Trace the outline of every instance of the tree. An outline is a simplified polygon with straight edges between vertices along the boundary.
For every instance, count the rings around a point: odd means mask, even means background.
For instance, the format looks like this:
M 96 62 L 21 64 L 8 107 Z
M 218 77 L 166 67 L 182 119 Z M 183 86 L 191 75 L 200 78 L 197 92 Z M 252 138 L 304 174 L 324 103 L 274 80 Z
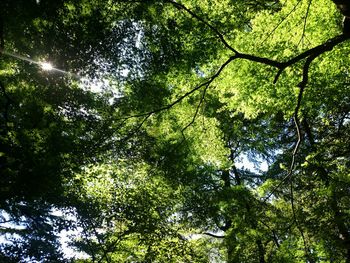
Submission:
M 3 1 L 1 17 L 2 24 L 1 97 L 1 202 L 3 234 L 15 233 L 21 237 L 2 247 L 1 255 L 9 260 L 22 261 L 42 258 L 59 261 L 65 260 L 55 235 L 68 225 L 82 230 L 70 244 L 91 257 L 76 262 L 205 262 L 212 261 L 241 262 L 350 262 L 349 205 L 349 91 L 347 65 L 348 38 L 347 19 L 341 34 L 341 15 L 347 16 L 348 4 L 344 1 L 259 1 L 171 1 L 42 1 Z M 67 71 L 41 72 L 36 64 L 12 58 L 17 54 L 28 55 L 36 60 L 50 59 L 57 68 Z M 70 221 L 54 216 L 55 209 L 73 213 L 76 220 Z M 254 170 L 239 165 L 245 157 L 255 166 Z M 102 86 L 99 93 L 91 92 L 87 87 Z M 261 169 L 261 163 L 268 163 L 267 170 Z M 4 221 L 13 221 L 9 228 Z

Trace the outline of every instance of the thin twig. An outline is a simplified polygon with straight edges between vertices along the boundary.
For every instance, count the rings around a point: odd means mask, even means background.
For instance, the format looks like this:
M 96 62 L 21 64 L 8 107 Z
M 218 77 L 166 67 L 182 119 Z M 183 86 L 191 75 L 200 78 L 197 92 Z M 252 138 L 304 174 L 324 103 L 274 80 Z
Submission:
M 298 45 L 299 47 L 299 45 L 302 41 L 305 35 L 306 30 L 307 20 L 309 13 L 312 2 L 312 0 L 309 0 L 308 6 L 306 12 L 304 19 L 303 28 L 302 35 L 299 41 Z
M 209 87 L 209 85 L 207 85 L 203 91 L 201 98 L 196 108 L 195 114 L 194 115 L 191 121 L 192 122 L 190 122 L 183 128 L 181 132 L 182 132 L 183 135 L 184 133 L 184 131 L 194 123 L 197 116 L 199 112 L 199 110 L 204 100 L 206 93 L 206 92 Z
M 198 104 L 194 115 L 193 116 L 192 120 L 181 130 L 181 134 L 183 138 L 183 140 L 178 144 L 178 148 L 183 142 L 186 142 L 186 137 L 184 133 L 186 129 L 192 125 L 194 123 L 197 116 L 199 112 L 200 107 L 204 101 L 206 92 L 209 86 L 208 84 L 203 91 L 201 98 Z
M 264 43 L 274 32 L 291 14 L 295 11 L 297 7 L 302 1 L 303 0 L 299 0 L 293 8 L 287 15 L 283 17 L 281 21 L 277 24 L 273 30 L 269 32 L 265 39 L 260 43 L 260 45 Z
M 215 27 L 208 22 L 206 21 L 191 10 L 184 5 L 176 2 L 176 1 L 167 0 L 166 2 L 170 3 L 176 7 L 185 11 L 189 14 L 194 18 L 201 22 L 211 29 L 219 38 L 223 45 L 230 50 L 235 53 L 238 53 L 226 40 L 223 34 Z
M 220 67 L 215 74 L 208 78 L 208 80 L 202 83 L 191 90 L 182 95 L 169 104 L 154 110 L 148 112 L 132 115 L 118 119 L 121 120 L 125 120 L 127 119 L 140 117 L 149 116 L 171 108 L 182 101 L 184 99 L 203 87 L 211 84 L 221 73 L 226 66 L 232 61 L 238 58 L 235 54 L 234 56 L 232 56 L 223 63 Z
M 133 131 L 128 132 L 128 134 L 123 138 L 118 141 L 119 142 L 124 142 L 131 138 L 134 134 L 138 132 L 146 121 L 151 117 L 152 113 L 149 113 L 148 115 L 144 117 L 144 118 L 137 126 L 137 127 L 132 130 Z

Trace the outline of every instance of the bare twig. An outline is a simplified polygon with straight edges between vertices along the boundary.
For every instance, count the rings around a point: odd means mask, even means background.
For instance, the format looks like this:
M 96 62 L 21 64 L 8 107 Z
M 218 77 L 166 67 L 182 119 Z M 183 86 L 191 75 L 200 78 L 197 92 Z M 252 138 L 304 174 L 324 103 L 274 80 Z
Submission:
M 183 128 L 181 132 L 182 132 L 183 135 L 184 133 L 184 131 L 195 122 L 195 120 L 199 112 L 199 110 L 205 98 L 206 92 L 209 87 L 209 85 L 206 85 L 204 89 L 200 100 L 196 108 L 195 114 L 194 115 L 191 121 L 192 122 L 190 122 Z
M 307 19 L 309 15 L 310 9 L 312 2 L 312 0 L 309 0 L 308 6 L 306 12 L 304 19 L 303 28 L 302 34 L 300 39 L 298 45 L 302 42 L 305 35 L 307 22 Z
M 288 14 L 282 18 L 282 20 L 275 26 L 273 30 L 270 31 L 266 37 L 260 44 L 260 45 L 266 41 L 283 22 L 295 11 L 297 7 L 302 1 L 303 0 L 299 0 Z
M 119 140 L 118 141 L 119 143 L 124 142 L 131 138 L 134 134 L 138 132 L 146 121 L 151 117 L 152 113 L 149 113 L 149 114 L 145 116 L 143 120 L 136 126 L 137 127 L 131 130 L 133 131 L 128 132 L 127 135 Z

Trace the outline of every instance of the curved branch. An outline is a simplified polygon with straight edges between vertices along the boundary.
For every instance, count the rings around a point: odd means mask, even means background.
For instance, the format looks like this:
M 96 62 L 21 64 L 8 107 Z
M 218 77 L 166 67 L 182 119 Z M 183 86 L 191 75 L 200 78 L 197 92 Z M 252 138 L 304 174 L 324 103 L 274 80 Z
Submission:
M 312 55 L 318 56 L 324 53 L 324 52 L 332 50 L 334 46 L 350 38 L 350 36 L 343 34 L 335 37 L 322 44 L 319 45 L 304 52 L 285 62 L 280 62 L 270 59 L 266 58 L 243 53 L 232 47 L 226 40 L 223 34 L 215 27 L 198 15 L 184 5 L 179 3 L 174 0 L 168 0 L 164 1 L 173 5 L 179 9 L 183 10 L 190 14 L 191 16 L 204 24 L 217 35 L 226 48 L 234 52 L 237 58 L 247 59 L 247 60 L 260 63 L 278 68 L 279 70 L 275 78 L 274 84 L 276 83 L 278 78 L 284 69 Z M 307 11 L 306 18 L 307 18 L 312 0 L 310 0 Z M 305 18 L 304 28 L 306 23 L 306 19 Z M 293 11 L 299 3 L 294 7 Z
M 350 37 L 344 34 L 341 34 L 330 39 L 323 43 L 300 54 L 285 62 L 281 63 L 281 67 L 279 67 L 279 70 L 275 78 L 274 83 L 276 83 L 278 79 L 281 74 L 286 68 L 291 66 L 302 60 L 311 56 L 314 56 L 312 60 L 324 53 L 328 51 L 330 51 L 337 45 L 349 39 Z
M 164 1 L 167 2 L 173 5 L 179 9 L 182 10 L 186 11 L 189 14 L 194 18 L 201 22 L 211 29 L 219 38 L 220 40 L 224 45 L 224 46 L 230 50 L 235 53 L 238 53 L 226 40 L 223 34 L 215 27 L 208 22 L 206 21 L 191 10 L 184 5 L 176 2 L 177 1 L 173 0 L 175 1 L 169 0 Z
M 297 133 L 297 141 L 294 148 L 292 155 L 292 160 L 287 174 L 276 187 L 272 189 L 268 196 L 264 198 L 264 202 L 268 200 L 272 195 L 286 180 L 292 176 L 294 169 L 296 158 L 297 153 L 299 149 L 302 139 L 302 135 L 301 131 L 299 118 L 298 116 L 304 91 L 308 82 L 308 75 L 310 66 L 312 61 L 319 55 L 315 54 L 312 54 L 314 55 L 309 56 L 306 61 L 303 67 L 303 74 L 302 81 L 297 85 L 300 89 L 298 94 L 297 103 L 294 111 L 293 118 Z M 293 193 L 292 195 L 292 206 L 293 204 Z
M 305 37 L 306 28 L 308 15 L 309 15 L 310 9 L 312 2 L 312 0 L 309 0 L 308 6 L 306 12 L 304 19 L 303 28 L 302 35 L 298 44 L 298 45 L 302 42 L 304 37 Z
M 194 123 L 198 115 L 199 111 L 200 108 L 204 101 L 207 90 L 209 87 L 209 85 L 206 85 L 202 93 L 202 95 L 198 104 L 196 108 L 195 114 L 193 116 L 191 121 L 183 128 L 181 132 L 183 136 L 184 137 L 185 137 L 184 132 L 187 129 Z
M 153 114 L 167 110 L 171 108 L 195 92 L 203 87 L 208 87 L 220 74 L 225 67 L 231 62 L 236 59 L 244 59 L 250 61 L 259 63 L 277 68 L 278 70 L 273 83 L 277 82 L 279 77 L 286 68 L 295 64 L 304 59 L 306 59 L 303 70 L 303 78 L 299 86 L 300 90 L 293 118 L 295 123 L 298 135 L 298 140 L 293 152 L 292 162 L 288 174 L 281 182 L 282 183 L 290 176 L 294 168 L 295 157 L 301 142 L 300 123 L 299 125 L 298 113 L 304 89 L 308 81 L 308 73 L 311 62 L 316 58 L 322 54 L 333 49 L 337 45 L 350 38 L 350 35 L 343 34 L 335 37 L 317 46 L 305 51 L 298 55 L 284 62 L 280 62 L 272 59 L 239 52 L 228 43 L 222 33 L 216 28 L 184 5 L 176 2 L 176 0 L 164 0 L 177 8 L 185 11 L 191 15 L 194 18 L 203 23 L 213 31 L 217 35 L 224 46 L 234 53 L 228 60 L 221 65 L 217 72 L 206 81 L 200 84 L 176 99 L 171 103 L 151 111 L 120 118 L 120 120 L 126 120 L 130 118 L 145 117 L 138 128 L 140 128 L 147 119 Z M 182 132 L 193 123 L 197 113 L 197 111 L 193 120 L 182 131 Z M 310 0 L 307 13 L 308 14 L 311 3 L 311 0 Z M 265 201 L 273 194 L 271 193 L 265 200 Z
M 125 117 L 120 119 L 126 120 L 127 119 L 139 117 L 148 116 L 171 108 L 182 101 L 184 99 L 203 87 L 208 86 L 217 78 L 228 64 L 232 61 L 238 58 L 235 54 L 234 56 L 232 56 L 223 63 L 220 67 L 215 74 L 208 78 L 208 80 L 195 87 L 189 91 L 179 97 L 169 104 L 166 105 L 157 109 L 147 112 L 139 114 L 137 114 Z
M 264 43 L 274 32 L 291 14 L 295 11 L 297 7 L 302 1 L 303 0 L 299 0 L 289 13 L 285 16 L 284 16 L 280 22 L 275 26 L 273 30 L 270 31 L 266 37 L 260 44 Z
M 211 237 L 218 238 L 222 239 L 226 237 L 224 236 L 218 235 L 207 232 L 205 232 L 201 234 L 207 235 Z
M 263 64 L 281 69 L 283 68 L 285 63 L 276 61 L 277 60 L 268 59 L 270 58 L 261 57 L 249 54 L 241 53 L 239 53 L 236 55 L 238 59 L 239 58 L 250 61 L 255 62 L 262 64 Z

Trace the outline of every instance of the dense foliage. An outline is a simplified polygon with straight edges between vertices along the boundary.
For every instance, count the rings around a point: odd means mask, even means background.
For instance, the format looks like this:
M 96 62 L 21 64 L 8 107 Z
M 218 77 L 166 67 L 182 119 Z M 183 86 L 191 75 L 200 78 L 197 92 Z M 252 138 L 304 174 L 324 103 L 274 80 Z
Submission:
M 342 15 L 348 16 L 348 1 L 313 0 L 236 0 L 139 0 L 1 0 L 0 8 L 0 262 L 7 262 L 337 262 L 350 263 L 350 127 L 349 44 L 348 17 L 342 27 Z M 44 60 L 54 64 L 54 70 L 46 71 L 39 67 Z M 76 252 L 68 253 L 67 246 Z M 68 244 L 61 243 L 68 238 Z

